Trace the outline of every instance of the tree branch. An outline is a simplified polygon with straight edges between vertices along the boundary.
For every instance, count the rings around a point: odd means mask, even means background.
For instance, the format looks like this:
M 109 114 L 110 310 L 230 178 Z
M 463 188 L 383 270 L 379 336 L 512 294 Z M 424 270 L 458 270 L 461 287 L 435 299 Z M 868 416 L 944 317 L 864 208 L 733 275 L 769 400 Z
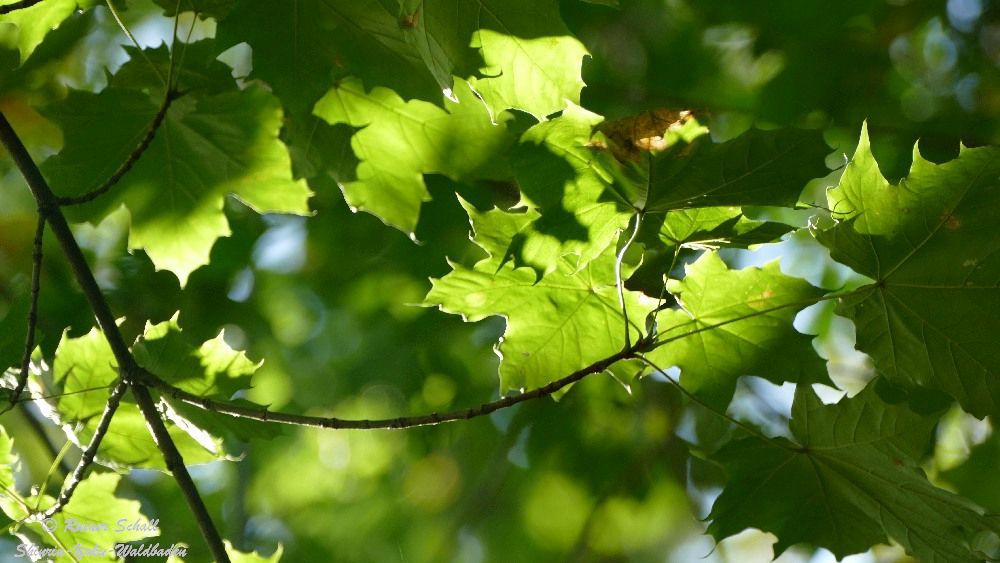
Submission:
M 402 429 L 477 418 L 519 403 L 551 395 L 561 389 L 590 375 L 603 371 L 620 360 L 637 358 L 657 370 L 642 354 L 669 343 L 706 331 L 789 307 L 806 305 L 853 294 L 856 290 L 842 294 L 834 294 L 797 302 L 783 304 L 760 310 L 657 340 L 654 333 L 643 336 L 634 344 L 613 355 L 593 363 L 549 384 L 518 395 L 506 397 L 474 407 L 450 412 L 383 419 L 348 419 L 291 414 L 240 405 L 227 401 L 206 398 L 175 387 L 142 368 L 136 374 L 144 385 L 156 389 L 166 396 L 200 408 L 234 417 L 298 426 L 332 429 Z
M 322 417 L 275 412 L 202 397 L 170 385 L 149 372 L 143 371 L 141 380 L 143 384 L 156 389 L 165 395 L 200 408 L 234 417 L 299 426 L 333 429 L 402 429 L 477 418 L 520 403 L 551 395 L 561 389 L 590 375 L 601 372 L 620 360 L 636 357 L 643 343 L 640 342 L 613 355 L 593 363 L 549 384 L 521 394 L 506 397 L 474 407 L 450 412 L 385 419 L 353 420 L 330 417 Z
M 169 82 L 163 75 L 159 68 L 152 62 L 141 45 L 125 23 L 115 5 L 114 0 L 105 0 L 105 5 L 108 9 L 116 23 L 137 50 L 139 54 L 145 61 L 153 73 L 157 75 L 165 89 L 169 90 L 170 86 Z
M 58 201 L 18 136 L 4 115 L 0 111 L 0 140 L 25 179 L 37 203 L 40 214 L 44 217 L 57 239 L 81 289 L 87 299 L 121 369 L 125 369 L 134 364 L 127 345 L 119 332 L 115 319 L 66 220 L 59 207 Z
M 179 389 L 142 368 L 136 373 L 142 383 L 159 391 L 164 395 L 205 410 L 240 418 L 298 426 L 332 429 L 402 429 L 476 418 L 527 401 L 551 395 L 559 390 L 588 376 L 603 371 L 620 360 L 636 358 L 657 370 L 643 354 L 666 344 L 706 331 L 789 307 L 806 305 L 855 294 L 858 290 L 841 294 L 833 294 L 801 301 L 783 304 L 753 312 L 657 340 L 654 332 L 641 337 L 638 341 L 615 354 L 593 363 L 549 384 L 518 395 L 506 397 L 474 407 L 450 412 L 383 419 L 347 419 L 290 414 L 235 404 L 231 402 L 207 398 Z
M 88 469 L 94 460 L 100 445 L 110 426 L 114 414 L 117 410 L 121 399 L 128 387 L 123 380 L 119 380 L 110 395 L 107 403 L 88 446 L 83 452 L 80 459 L 55 503 L 37 516 L 38 519 L 49 518 L 60 511 L 70 500 L 77 487 L 83 480 Z
M 7 14 L 19 10 L 29 8 L 41 2 L 43 0 L 21 0 L 0 6 L 0 15 Z
M 170 470 L 195 518 L 197 524 L 203 535 L 217 563 L 230 562 L 222 539 L 196 486 L 187 469 L 182 456 L 177 449 L 147 388 L 142 385 L 132 385 L 132 392 L 143 415 L 163 456 L 166 466 Z
M 40 215 L 49 223 L 92 310 L 117 362 L 121 381 L 132 388 L 145 419 L 164 458 L 195 517 L 204 538 L 217 562 L 229 563 L 229 558 L 218 532 L 169 434 L 146 389 L 136 384 L 134 377 L 139 369 L 115 322 L 114 317 L 72 232 L 59 206 L 59 202 L 21 141 L 4 114 L 0 111 L 0 143 L 5 147 L 26 181 L 37 203 Z
M 11 407 L 17 402 L 27 383 L 31 356 L 34 349 L 37 320 L 37 313 L 40 284 L 40 274 L 43 256 L 43 238 L 46 219 L 39 213 L 35 234 L 32 257 L 32 271 L 30 293 L 30 302 L 27 321 L 27 328 L 21 366 L 16 385 L 10 396 Z
M 172 102 L 183 94 L 171 89 L 168 90 L 159 110 L 150 123 L 144 136 L 136 147 L 114 173 L 100 185 L 82 195 L 71 197 L 60 197 L 56 199 L 61 206 L 75 205 L 89 202 L 99 197 L 108 191 L 121 180 L 124 175 L 137 163 L 144 152 L 148 149 L 155 137 L 158 130 L 164 121 Z

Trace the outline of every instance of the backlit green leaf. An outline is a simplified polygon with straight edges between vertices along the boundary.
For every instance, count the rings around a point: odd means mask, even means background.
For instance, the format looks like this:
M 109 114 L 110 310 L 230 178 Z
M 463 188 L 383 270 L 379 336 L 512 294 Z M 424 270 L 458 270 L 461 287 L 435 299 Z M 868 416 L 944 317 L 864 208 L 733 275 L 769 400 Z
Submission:
M 778 222 L 749 219 L 739 207 L 709 207 L 668 211 L 664 214 L 645 214 L 636 242 L 644 247 L 641 264 L 629 281 L 629 287 L 640 289 L 653 296 L 659 296 L 663 290 L 664 277 L 680 262 L 682 249 L 704 250 L 726 247 L 746 248 L 752 245 L 772 242 L 795 228 Z
M 137 363 L 161 379 L 175 386 L 200 396 L 228 399 L 236 392 L 250 387 L 250 378 L 261 364 L 252 362 L 240 351 L 232 350 L 225 341 L 223 333 L 196 348 L 188 343 L 182 335 L 176 316 L 169 321 L 148 327 L 133 348 Z
M 95 329 L 80 338 L 64 337 L 58 348 L 53 368 L 53 377 L 61 392 L 54 401 L 54 417 L 61 423 L 69 438 L 83 447 L 89 443 L 106 404 L 110 386 L 117 381 L 116 361 L 103 335 Z M 161 452 L 153 440 L 144 418 L 137 405 L 126 398 L 121 403 L 112 420 L 111 425 L 98 451 L 98 461 L 113 466 L 143 467 L 165 469 Z M 222 457 L 220 441 L 167 408 L 168 430 L 187 463 L 202 463 Z
M 88 551 L 96 558 L 111 552 L 116 544 L 130 542 L 160 535 L 159 524 L 143 515 L 139 501 L 120 497 L 114 493 L 123 476 L 115 473 L 92 473 L 80 483 L 69 502 L 47 524 L 54 529 L 50 531 L 39 524 L 29 525 L 46 543 L 54 547 L 66 547 L 72 552 L 78 547 Z M 38 507 L 43 510 L 49 507 L 56 500 L 51 497 L 44 497 Z M 26 500 L 33 507 L 39 499 L 35 497 Z
M 979 417 L 1000 414 L 1000 353 L 995 336 L 1000 330 L 1000 242 L 996 229 L 1000 208 L 996 194 L 1000 186 L 1000 148 L 963 149 L 958 159 L 940 165 L 924 160 L 916 150 L 910 174 L 892 185 L 881 174 L 873 157 L 865 129 L 858 148 L 836 188 L 829 192 L 830 206 L 841 223 L 831 230 L 817 232 L 818 239 L 831 249 L 832 257 L 875 281 L 860 293 L 844 300 L 839 311 L 856 321 L 859 349 L 871 355 L 879 372 L 902 386 L 918 386 L 943 391 L 956 398 L 965 409 Z
M 20 458 L 13 452 L 14 441 L 5 428 L 0 425 L 0 512 L 0 525 L 7 525 L 12 520 L 23 517 L 24 509 L 21 498 L 17 491 L 15 475 L 20 467 Z
M 557 2 L 550 0 L 523 2 L 511 2 L 503 0 L 478 0 L 477 25 L 481 28 L 472 35 L 472 45 L 480 49 L 485 65 L 480 71 L 486 78 L 472 78 L 470 83 L 494 114 L 508 108 L 520 109 L 540 119 L 563 108 L 566 101 L 578 103 L 581 89 L 584 85 L 581 74 L 582 59 L 589 54 L 581 42 L 572 36 L 559 18 Z
M 16 464 L 18 464 L 18 458 L 13 452 L 13 440 L 4 427 L 0 426 L 0 496 L 5 491 L 10 491 L 14 490 L 15 484 L 14 477 Z
M 602 253 L 628 224 L 634 211 L 610 191 L 610 176 L 595 159 L 589 144 L 592 129 L 601 121 L 601 117 L 570 103 L 559 117 L 537 124 L 524 133 L 513 153 L 511 163 L 524 198 L 522 202 L 540 214 L 514 236 L 508 238 L 509 252 L 517 265 L 528 265 L 542 273 L 554 270 L 560 256 L 571 253 L 579 256 L 579 267 L 583 267 Z M 490 229 L 475 229 L 484 236 L 490 236 Z
M 533 270 L 504 263 L 506 248 L 491 238 L 487 229 L 481 228 L 474 240 L 491 255 L 471 268 L 452 263 L 453 272 L 435 281 L 425 303 L 439 306 L 443 311 L 462 315 L 468 321 L 476 321 L 495 315 L 507 318 L 507 328 L 497 349 L 502 356 L 500 371 L 502 391 L 536 388 L 622 350 L 625 343 L 625 324 L 615 283 L 615 256 L 613 246 L 581 269 L 574 255 L 560 257 L 555 271 L 538 280 Z M 654 301 L 634 292 L 625 292 L 633 339 L 642 331 L 644 318 L 656 306 Z M 494 224 L 491 215 L 504 214 L 505 220 L 514 221 L 520 216 L 525 224 L 532 219 L 526 215 L 519 216 L 494 210 L 486 213 L 486 224 Z M 476 225 L 482 223 L 473 215 Z
M 268 557 L 261 556 L 254 552 L 243 552 L 236 549 L 227 541 L 226 547 L 233 563 L 277 563 L 281 558 L 283 552 L 283 548 L 280 544 L 272 555 Z
M 281 558 L 283 551 L 283 547 L 280 543 L 276 550 L 270 557 L 266 557 L 259 555 L 255 552 L 242 552 L 233 547 L 229 541 L 225 539 L 225 546 L 231 562 L 236 563 L 277 563 Z M 166 563 L 184 563 L 184 558 L 176 556 L 171 556 Z
M 216 94 L 197 81 L 190 92 L 175 101 L 150 147 L 130 172 L 107 195 L 75 212 L 75 219 L 95 222 L 123 204 L 131 214 L 129 248 L 143 248 L 158 268 L 172 270 L 183 284 L 192 270 L 207 263 L 213 242 L 231 231 L 221 210 L 226 196 L 231 194 L 258 212 L 308 213 L 307 200 L 310 194 L 304 182 L 292 180 L 288 151 L 278 138 L 283 116 L 275 98 L 256 85 L 240 91 L 228 76 L 228 85 Z M 65 196 L 80 195 L 104 181 L 137 145 L 162 102 L 137 89 L 142 83 L 138 78 L 126 81 L 129 88 L 113 85 L 97 94 L 73 90 L 65 100 L 47 108 L 46 114 L 64 129 L 66 144 L 60 153 L 46 161 L 45 170 L 54 190 Z M 214 75 L 212 71 L 196 72 L 189 67 L 189 74 L 203 78 Z M 164 48 L 150 53 L 151 58 L 161 59 L 167 56 Z M 136 77 L 153 75 L 133 72 L 127 64 L 122 72 Z M 156 89 L 159 83 L 150 82 L 149 87 Z
M 467 89 L 459 91 L 460 103 L 447 102 L 445 110 L 430 103 L 416 100 L 406 102 L 391 90 L 377 87 L 366 93 L 359 80 L 349 79 L 328 92 L 316 105 L 315 114 L 332 124 L 342 123 L 361 128 L 352 138 L 351 145 L 360 162 L 356 172 L 357 180 L 341 184 L 346 199 L 353 208 L 369 211 L 387 223 L 411 234 L 417 223 L 421 203 L 430 198 L 421 174 L 438 172 L 456 180 L 471 178 L 502 178 L 509 175 L 505 162 L 497 157 L 514 141 L 503 124 L 510 116 L 502 117 L 500 125 L 494 125 L 483 107 Z
M 682 309 L 666 309 L 658 315 L 658 340 L 669 341 L 648 355 L 661 368 L 676 366 L 681 370 L 681 385 L 711 405 L 723 409 L 730 403 L 739 376 L 754 375 L 779 383 L 785 381 L 826 381 L 826 365 L 813 350 L 810 337 L 795 331 L 791 323 L 798 311 L 816 302 L 823 292 L 802 280 L 781 274 L 777 260 L 761 268 L 729 270 L 716 253 L 710 251 L 686 268 L 687 274 L 682 281 L 670 280 L 667 289 L 676 297 Z
M 662 224 L 655 213 L 646 220 L 651 227 L 659 226 L 656 233 L 660 241 L 672 247 L 685 244 L 708 247 L 740 247 L 745 248 L 751 245 L 774 241 L 783 234 L 793 230 L 793 227 L 779 223 L 750 219 L 737 207 L 709 207 L 670 211 L 663 215 Z
M 20 50 L 20 63 L 24 63 L 49 32 L 56 28 L 77 9 L 77 0 L 47 0 L 29 8 L 17 10 L 0 16 L 0 31 L 4 28 L 11 28 L 0 33 L 0 44 Z M 0 5 L 12 4 L 18 0 L 1 0 Z M 9 36 L 7 32 L 12 32 L 16 39 Z

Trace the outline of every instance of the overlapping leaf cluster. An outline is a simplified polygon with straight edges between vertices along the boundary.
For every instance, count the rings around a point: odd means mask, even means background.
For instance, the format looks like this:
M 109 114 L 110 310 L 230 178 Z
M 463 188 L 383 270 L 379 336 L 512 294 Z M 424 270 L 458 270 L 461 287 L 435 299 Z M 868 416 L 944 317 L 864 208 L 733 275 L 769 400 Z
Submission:
M 449 273 L 434 279 L 423 303 L 473 322 L 497 315 L 506 323 L 497 346 L 501 394 L 536 390 L 624 351 L 627 361 L 608 369 L 661 377 L 676 367 L 683 396 L 725 419 L 741 376 L 797 384 L 788 440 L 754 431 L 724 445 L 716 456 L 730 480 L 713 507 L 708 531 L 720 540 L 752 526 L 778 535 L 778 552 L 798 542 L 826 548 L 843 557 L 892 540 L 923 561 L 972 561 L 994 556 L 998 521 L 972 502 L 936 487 L 921 470 L 945 396 L 976 417 L 998 416 L 1000 355 L 994 341 L 1000 326 L 1000 241 L 995 232 L 1000 149 L 964 149 L 955 161 L 934 165 L 915 152 L 911 174 L 893 185 L 880 174 L 864 130 L 858 148 L 828 198 L 833 227 L 813 231 L 835 260 L 870 278 L 870 285 L 833 294 L 783 272 L 778 261 L 745 269 L 720 250 L 774 241 L 795 227 L 753 217 L 745 207 L 795 207 L 807 182 L 826 174 L 827 146 L 819 130 L 751 129 L 727 142 L 716 142 L 694 118 L 661 123 L 644 113 L 613 123 L 579 105 L 585 48 L 562 24 L 556 2 L 297 0 L 293 2 L 164 0 L 165 14 L 190 10 L 217 20 L 216 38 L 127 51 L 129 59 L 98 93 L 76 90 L 41 111 L 63 131 L 64 145 L 43 167 L 58 196 L 84 196 L 127 161 L 158 113 L 167 109 L 152 141 L 116 187 L 70 212 L 74 221 L 96 223 L 122 207 L 130 217 L 128 248 L 144 250 L 158 269 L 171 271 L 183 285 L 198 268 L 209 266 L 212 246 L 231 231 L 222 207 L 230 197 L 258 213 L 311 214 L 310 195 L 334 178 L 351 210 L 364 210 L 414 238 L 434 174 L 481 196 L 498 184 L 515 198 L 459 199 L 471 223 L 478 260 L 454 259 Z M 50 367 L 30 380 L 49 417 L 82 449 L 93 436 L 119 372 L 109 346 L 97 330 L 80 337 L 63 334 Z M 218 338 L 200 344 L 189 342 L 176 318 L 148 326 L 131 348 L 137 363 L 155 377 L 196 396 L 234 402 L 260 365 Z M 792 327 L 800 310 L 831 297 L 857 327 L 858 348 L 870 355 L 880 379 L 856 396 L 824 406 L 809 386 L 832 383 L 809 338 Z M 171 435 L 188 464 L 226 458 L 225 437 L 260 434 L 236 423 L 224 427 L 204 411 L 158 396 Z M 137 405 L 125 400 L 97 450 L 98 462 L 113 468 L 165 468 Z M 113 496 L 120 477 L 96 472 L 84 481 L 59 518 L 79 513 L 141 516 L 137 503 Z M 2 508 L 10 520 L 20 520 L 55 501 L 46 495 L 20 496 L 13 478 L 16 460 L 6 433 L 0 435 Z M 4 16 L 23 60 L 78 3 L 55 2 L 44 18 Z M 19 357 L 21 303 L 0 320 L 0 365 L 13 368 Z M 124 539 L 60 534 L 33 522 L 20 528 L 53 547 Z M 243 42 L 251 47 L 251 73 L 238 78 L 217 57 Z M 918 398 L 937 397 L 936 408 L 920 410 Z M 912 401 L 891 403 L 890 387 Z

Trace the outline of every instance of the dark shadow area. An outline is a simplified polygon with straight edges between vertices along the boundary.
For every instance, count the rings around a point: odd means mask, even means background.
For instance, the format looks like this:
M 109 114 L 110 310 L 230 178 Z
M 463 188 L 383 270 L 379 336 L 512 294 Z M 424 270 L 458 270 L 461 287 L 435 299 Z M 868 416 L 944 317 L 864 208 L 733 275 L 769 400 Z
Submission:
M 585 61 L 583 105 L 611 118 L 633 114 L 637 108 L 704 108 L 715 114 L 740 115 L 778 125 L 821 125 L 844 129 L 844 152 L 850 154 L 860 122 L 868 118 L 875 152 L 890 179 L 904 176 L 909 167 L 913 143 L 920 138 L 923 155 L 937 163 L 955 157 L 960 140 L 971 146 L 1000 142 L 1000 10 L 994 3 L 888 2 L 880 0 L 853 0 L 835 3 L 816 1 L 686 1 L 666 3 L 650 0 L 623 2 L 620 10 L 563 0 L 563 16 L 595 56 Z

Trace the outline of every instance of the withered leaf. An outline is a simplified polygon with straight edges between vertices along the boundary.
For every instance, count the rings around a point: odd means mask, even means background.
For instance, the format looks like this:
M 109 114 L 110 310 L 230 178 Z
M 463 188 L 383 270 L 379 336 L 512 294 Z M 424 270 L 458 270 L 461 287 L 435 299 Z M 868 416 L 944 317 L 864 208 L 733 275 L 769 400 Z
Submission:
M 659 108 L 617 120 L 604 122 L 597 126 L 595 130 L 602 133 L 610 143 L 605 143 L 601 140 L 595 141 L 593 147 L 608 148 L 616 158 L 622 161 L 638 161 L 643 152 L 656 152 L 664 150 L 667 146 L 663 136 L 669 130 L 682 126 L 694 117 L 690 110 L 679 110 Z

